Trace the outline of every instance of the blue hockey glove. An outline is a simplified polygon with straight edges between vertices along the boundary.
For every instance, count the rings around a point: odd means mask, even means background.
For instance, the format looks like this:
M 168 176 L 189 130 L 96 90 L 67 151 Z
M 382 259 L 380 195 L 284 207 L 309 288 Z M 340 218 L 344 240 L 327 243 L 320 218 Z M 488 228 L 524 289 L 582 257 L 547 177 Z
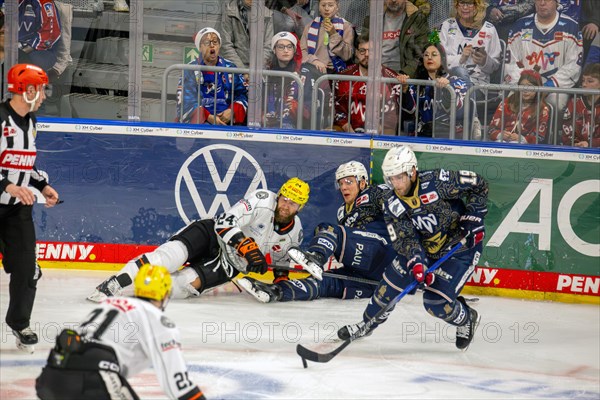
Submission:
M 473 215 L 464 215 L 460 217 L 460 228 L 463 233 L 463 236 L 466 240 L 466 248 L 472 248 L 483 240 L 485 236 L 485 227 L 483 223 L 483 219 L 481 217 Z

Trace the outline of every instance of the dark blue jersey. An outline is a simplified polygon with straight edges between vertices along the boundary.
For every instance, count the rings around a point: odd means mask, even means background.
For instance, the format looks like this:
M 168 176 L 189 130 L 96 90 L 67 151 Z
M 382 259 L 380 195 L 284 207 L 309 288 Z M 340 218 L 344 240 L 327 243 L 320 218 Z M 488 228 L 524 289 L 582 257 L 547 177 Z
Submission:
M 443 251 L 460 240 L 462 236 L 459 225 L 459 218 L 465 214 L 478 216 L 483 218 L 487 212 L 487 205 L 488 186 L 486 181 L 480 176 L 470 171 L 451 171 L 438 169 L 420 172 L 411 193 L 406 196 L 399 196 L 394 192 L 385 203 L 385 218 L 388 230 L 394 249 L 409 260 L 415 257 L 420 257 L 424 262 L 427 258 L 438 259 L 443 255 Z
M 378 186 L 369 186 L 359 193 L 351 207 L 344 204 L 338 209 L 337 218 L 338 224 L 355 229 L 376 233 L 389 240 L 389 238 L 383 214 L 383 205 L 386 198 L 390 195 L 391 191 L 389 187 L 384 185 Z

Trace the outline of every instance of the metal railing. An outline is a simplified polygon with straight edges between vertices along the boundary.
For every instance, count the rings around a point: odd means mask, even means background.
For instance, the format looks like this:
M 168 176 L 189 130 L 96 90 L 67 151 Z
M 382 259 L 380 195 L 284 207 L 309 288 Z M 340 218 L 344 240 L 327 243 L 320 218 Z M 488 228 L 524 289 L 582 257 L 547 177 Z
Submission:
M 318 89 L 324 81 L 338 81 L 361 82 L 367 82 L 369 77 L 363 76 L 350 76 L 335 74 L 325 74 L 318 78 L 314 83 L 311 102 L 311 130 L 318 130 L 317 118 L 323 119 L 323 115 L 317 111 L 318 104 L 317 97 L 319 93 Z M 448 90 L 450 97 L 450 110 L 443 110 L 449 114 L 449 137 L 454 140 L 456 129 L 456 94 L 451 85 L 446 85 L 443 89 Z M 408 79 L 406 84 L 417 86 L 429 86 L 436 87 L 436 81 L 428 80 Z M 407 93 L 400 92 L 398 115 L 397 135 L 402 126 L 402 97 L 411 95 Z M 435 132 L 436 117 L 436 113 L 439 103 L 437 97 L 438 90 L 435 90 L 434 101 L 433 132 Z M 400 85 L 399 81 L 394 78 L 381 78 L 382 84 Z M 417 95 L 416 102 L 415 122 L 418 123 L 420 110 L 420 99 Z M 381 112 L 378 119 L 383 127 L 384 115 L 384 108 L 381 103 Z M 332 95 L 335 99 L 335 86 L 332 85 Z M 331 110 L 331 120 L 333 120 L 334 106 Z M 352 100 L 350 95 L 348 110 L 351 110 L 350 103 Z M 352 93 L 352 83 L 348 92 Z M 380 101 L 384 102 L 388 99 L 381 98 Z M 350 121 L 351 116 L 347 115 Z
M 167 93 L 168 84 L 167 83 L 169 74 L 175 70 L 181 71 L 182 83 L 182 90 L 185 83 L 183 80 L 183 70 L 200 71 L 220 72 L 232 74 L 238 73 L 241 74 L 249 74 L 249 68 L 235 68 L 215 66 L 181 64 L 175 64 L 166 68 L 162 75 L 161 106 L 161 120 L 166 123 L 166 115 Z M 217 89 L 214 92 L 214 102 L 213 115 L 216 115 L 217 99 Z M 235 96 L 235 90 L 233 84 L 231 93 L 232 103 Z M 203 85 L 203 81 L 201 78 L 198 82 L 198 86 Z M 183 116 L 180 112 L 178 116 L 180 122 Z M 201 104 L 201 100 L 199 96 L 196 103 Z M 232 126 L 234 118 L 230 118 L 230 124 Z M 183 107 L 181 107 L 181 111 L 183 111 Z
M 540 125 L 540 112 L 542 109 L 542 94 L 564 94 L 575 95 L 572 99 L 574 104 L 579 96 L 593 96 L 596 101 L 600 96 L 600 90 L 596 90 L 576 88 L 559 88 L 540 86 L 532 86 L 497 84 L 488 84 L 486 85 L 474 85 L 467 90 L 465 99 L 464 126 L 468 133 L 465 139 L 487 140 L 488 132 L 487 131 L 479 138 L 474 138 L 471 134 L 473 133 L 468 121 L 469 116 L 471 112 L 471 99 L 474 94 L 479 93 L 483 93 L 483 101 L 479 103 L 483 112 L 483 119 L 482 123 L 484 127 L 489 126 L 487 118 L 490 104 L 494 105 L 499 101 L 498 107 L 505 102 L 508 97 L 506 92 L 513 92 L 518 93 L 520 108 L 518 111 L 518 120 L 520 124 L 523 111 L 522 102 L 523 92 L 532 92 L 536 93 L 536 101 L 537 105 L 536 110 L 536 132 L 539 133 Z M 552 144 L 556 145 L 563 131 L 562 126 L 563 120 L 562 115 L 564 110 L 555 108 L 551 103 L 545 102 L 550 110 L 549 125 L 546 136 L 541 142 L 539 139 L 539 134 L 536 133 L 536 143 Z M 589 140 L 589 144 L 591 148 L 595 123 L 595 111 L 592 106 Z M 504 109 L 502 109 L 500 127 L 502 130 L 505 125 L 505 116 Z M 576 112 L 574 110 L 572 118 L 572 124 L 573 132 L 575 131 Z M 489 94 L 492 90 L 500 93 L 490 98 Z M 573 133 L 571 146 L 573 145 L 575 136 Z M 519 143 L 524 143 L 520 136 Z
M 283 115 L 285 100 L 285 96 L 284 92 L 285 86 L 285 77 L 294 80 L 297 84 L 298 90 L 297 95 L 297 99 L 298 104 L 296 120 L 296 129 L 302 129 L 303 121 L 304 95 L 304 86 L 302 82 L 302 78 L 297 74 L 286 71 L 262 70 L 263 78 L 263 84 L 266 92 L 268 77 L 277 77 L 281 78 L 281 82 L 279 120 L 279 127 L 282 128 L 283 124 Z M 267 96 L 263 96 L 263 102 L 264 102 L 262 123 L 263 121 L 263 128 L 266 124 L 266 105 L 268 100 Z
M 161 120 L 166 123 L 166 113 L 168 81 L 169 74 L 173 71 L 181 71 L 182 85 L 184 84 L 183 79 L 183 70 L 230 73 L 231 75 L 240 74 L 249 74 L 250 70 L 247 68 L 239 68 L 203 65 L 177 64 L 173 64 L 165 69 L 162 78 L 161 103 Z M 280 109 L 280 128 L 282 125 L 282 119 L 284 99 L 284 82 L 286 78 L 293 80 L 297 83 L 298 89 L 297 99 L 298 103 L 298 111 L 296 123 L 296 129 L 302 129 L 302 112 L 304 105 L 304 89 L 301 78 L 298 74 L 285 71 L 278 71 L 262 70 L 263 80 L 263 86 L 266 90 L 266 77 L 280 77 L 282 83 Z M 216 104 L 217 92 L 215 89 L 214 94 L 215 101 L 214 104 L 213 115 L 216 115 Z M 235 88 L 233 85 L 231 94 L 232 102 L 235 97 Z M 203 84 L 202 78 L 198 82 L 198 87 Z M 200 105 L 202 100 L 198 97 L 197 101 Z M 183 117 L 180 112 L 179 121 Z M 262 121 L 264 125 L 265 120 L 263 115 Z M 231 126 L 233 123 L 233 117 L 230 121 Z M 266 102 L 266 96 L 263 96 Z M 180 111 L 183 112 L 183 106 Z

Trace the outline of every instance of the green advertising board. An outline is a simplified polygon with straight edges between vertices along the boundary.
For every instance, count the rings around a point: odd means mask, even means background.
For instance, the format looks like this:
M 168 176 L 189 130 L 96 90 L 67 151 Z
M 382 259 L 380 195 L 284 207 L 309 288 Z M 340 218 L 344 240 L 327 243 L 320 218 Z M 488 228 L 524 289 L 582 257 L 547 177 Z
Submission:
M 411 145 L 417 154 L 420 170 L 443 168 L 443 169 L 470 170 L 482 175 L 489 182 L 488 214 L 486 218 L 486 235 L 484 252 L 479 264 L 495 268 L 515 269 L 580 274 L 596 276 L 600 275 L 600 155 L 592 154 L 530 150 L 521 150 L 417 144 Z M 378 183 L 382 182 L 381 164 L 387 150 L 382 148 L 394 145 L 389 142 L 378 142 L 373 151 L 373 182 Z

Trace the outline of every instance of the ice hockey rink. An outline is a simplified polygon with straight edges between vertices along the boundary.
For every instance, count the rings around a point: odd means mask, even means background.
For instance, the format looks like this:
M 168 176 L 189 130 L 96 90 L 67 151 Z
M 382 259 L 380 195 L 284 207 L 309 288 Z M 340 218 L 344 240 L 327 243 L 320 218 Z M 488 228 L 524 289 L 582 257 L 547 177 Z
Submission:
M 262 304 L 231 286 L 192 300 L 172 301 L 165 312 L 180 327 L 184 352 L 193 380 L 199 384 L 209 399 L 419 399 L 600 399 L 600 308 L 596 305 L 586 305 L 528 301 L 493 297 L 480 297 L 474 305 L 483 317 L 473 343 L 467 352 L 460 352 L 454 346 L 454 329 L 438 322 L 423 310 L 420 294 L 404 298 L 386 323 L 367 338 L 353 343 L 331 361 L 323 364 L 310 363 L 306 370 L 294 350 L 298 343 L 328 351 L 337 345 L 332 342 L 339 325 L 359 321 L 367 300 L 342 301 L 329 299 L 306 302 Z M 41 338 L 34 355 L 29 355 L 16 350 L 13 336 L 2 321 L 0 351 L 0 399 L 35 399 L 34 381 L 39 374 L 58 331 L 81 321 L 94 306 L 84 298 L 110 272 L 72 271 L 46 269 L 40 283 L 31 325 Z M 152 370 L 148 370 L 130 381 L 142 399 L 165 399 Z M 0 312 L 4 320 L 8 301 L 8 276 L 2 272 L 0 276 Z

